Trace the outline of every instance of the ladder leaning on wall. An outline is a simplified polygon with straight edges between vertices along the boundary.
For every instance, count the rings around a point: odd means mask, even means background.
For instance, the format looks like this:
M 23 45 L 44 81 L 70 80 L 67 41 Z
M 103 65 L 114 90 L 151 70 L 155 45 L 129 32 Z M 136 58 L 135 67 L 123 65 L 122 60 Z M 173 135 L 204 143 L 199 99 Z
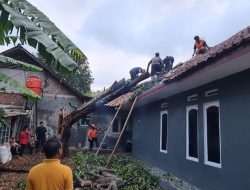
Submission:
M 131 114 L 137 100 L 137 97 L 135 97 L 135 98 L 129 112 L 125 122 L 123 126 L 122 130 L 116 143 L 114 148 L 113 149 L 112 153 L 111 154 L 108 159 L 106 166 L 107 168 L 115 152 L 118 145 L 123 134 L 123 131 L 124 133 L 126 127 Z
M 111 159 L 117 147 L 117 145 L 118 145 L 122 135 L 125 130 L 125 128 L 127 124 L 133 109 L 136 102 L 137 101 L 137 97 L 135 97 L 134 101 L 131 107 L 130 111 L 122 128 L 122 131 L 121 131 L 118 139 L 114 148 L 113 149 L 112 153 L 108 162 L 110 162 Z M 123 103 L 124 102 L 122 102 L 119 107 L 114 116 L 102 140 L 99 147 L 98 148 L 97 152 L 96 150 L 95 156 L 97 156 L 98 155 L 103 144 L 111 128 L 112 127 L 115 120 L 118 114 L 122 107 Z

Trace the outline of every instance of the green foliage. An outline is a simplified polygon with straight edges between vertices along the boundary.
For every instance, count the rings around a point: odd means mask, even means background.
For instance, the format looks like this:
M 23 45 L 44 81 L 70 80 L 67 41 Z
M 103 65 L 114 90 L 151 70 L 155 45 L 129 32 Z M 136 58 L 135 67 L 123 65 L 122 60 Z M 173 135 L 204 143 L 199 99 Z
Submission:
M 23 180 L 19 180 L 17 183 L 17 189 L 20 190 L 24 190 L 25 188 L 25 181 Z
M 5 63 L 10 64 L 19 65 L 22 70 L 30 71 L 34 72 L 38 71 L 42 71 L 43 69 L 37 66 L 36 66 L 29 64 L 26 63 L 18 60 L 16 60 L 12 58 L 2 55 L 0 55 L 0 64 L 4 63 L 7 64 Z
M 137 96 L 138 96 L 144 92 L 145 91 L 153 87 L 155 85 L 150 81 L 148 82 L 146 82 L 142 84 L 133 92 L 133 97 L 132 95 L 131 99 L 136 97 Z
M 137 189 L 144 190 L 148 190 L 157 188 L 159 185 L 159 179 L 151 174 L 148 170 L 144 168 L 141 164 L 137 162 L 132 160 L 128 160 L 128 159 L 124 157 L 119 157 L 117 156 L 113 158 L 111 165 L 112 168 L 116 170 L 116 174 L 122 178 L 124 181 L 133 179 L 130 186 L 125 187 L 124 190 L 132 190 Z
M 97 166 L 103 166 L 106 164 L 107 160 L 105 156 L 99 156 L 97 157 L 91 154 L 84 154 L 82 152 L 78 153 L 72 158 L 72 159 L 75 164 L 77 164 L 77 166 L 74 171 L 75 172 L 83 179 L 92 179 L 93 177 L 93 176 L 87 174 L 92 173 L 96 173 L 97 171 Z M 85 166 L 83 170 L 81 165 L 82 163 L 86 164 L 86 168 Z M 91 164 L 91 167 L 87 166 L 90 164 Z
M 43 63 L 65 80 L 76 89 L 82 93 L 87 96 L 91 96 L 92 94 L 90 90 L 90 86 L 93 81 L 93 79 L 91 75 L 91 71 L 90 71 L 88 62 L 87 62 L 80 64 L 79 65 L 79 66 L 75 71 L 70 74 L 66 74 L 62 72 L 58 71 L 55 64 L 48 64 L 44 58 L 39 54 L 37 54 L 37 58 Z
M 110 165 L 111 168 L 115 170 L 116 174 L 117 175 L 122 179 L 125 181 L 129 180 L 129 185 L 126 186 L 121 189 L 125 190 L 136 190 L 134 189 L 143 190 L 147 190 L 156 189 L 159 185 L 159 181 L 158 177 L 154 176 L 146 169 L 139 163 L 126 157 L 116 156 L 114 156 Z M 76 165 L 78 165 L 76 169 L 75 170 L 82 178 L 86 179 L 88 178 L 87 173 L 90 172 L 95 172 L 97 166 L 105 166 L 107 162 L 107 157 L 103 155 L 95 156 L 93 154 L 89 154 L 77 153 L 72 159 Z M 83 169 L 82 170 L 80 166 L 82 163 L 86 163 L 96 167 L 88 168 L 88 167 Z
M 56 64 L 58 69 L 63 72 L 72 72 L 78 67 L 78 63 L 82 63 L 87 59 L 83 52 L 66 37 L 47 17 L 35 7 L 31 4 L 25 0 L 0 0 L 0 45 L 10 44 L 11 43 L 16 44 L 18 39 L 22 44 L 27 43 L 31 46 L 37 49 L 40 54 L 46 59 L 48 63 Z M 13 31 L 17 31 L 15 35 L 11 35 Z
M 88 91 L 84 93 L 84 95 L 89 97 L 93 97 L 93 94 L 91 90 L 88 90 Z

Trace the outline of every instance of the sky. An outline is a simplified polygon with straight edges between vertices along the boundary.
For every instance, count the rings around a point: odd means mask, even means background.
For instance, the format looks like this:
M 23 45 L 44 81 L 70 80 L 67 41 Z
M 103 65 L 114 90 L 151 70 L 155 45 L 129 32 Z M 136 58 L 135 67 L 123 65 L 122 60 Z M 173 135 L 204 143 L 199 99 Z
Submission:
M 56 0 L 27 0 L 32 4 L 49 17 L 49 19 L 81 49 L 87 55 L 94 81 L 90 88 L 94 91 L 101 90 L 110 86 L 114 81 L 124 78 L 129 79 L 129 69 L 137 66 L 146 68 L 147 64 L 157 51 L 160 53 L 160 57 L 172 56 L 176 59 L 174 65 L 186 61 L 192 57 L 194 41 L 193 37 L 196 35 L 207 41 L 208 46 L 213 46 L 225 40 L 242 29 L 250 25 L 250 0 L 142 0 Z

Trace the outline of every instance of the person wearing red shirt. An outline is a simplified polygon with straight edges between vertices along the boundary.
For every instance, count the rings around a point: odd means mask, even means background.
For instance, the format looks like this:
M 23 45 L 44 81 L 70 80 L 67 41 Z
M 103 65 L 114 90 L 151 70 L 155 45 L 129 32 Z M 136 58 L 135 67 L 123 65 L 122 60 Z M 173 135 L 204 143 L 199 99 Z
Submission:
M 26 147 L 27 147 L 29 141 L 30 135 L 30 134 L 29 130 L 27 126 L 25 126 L 22 130 L 19 135 L 19 144 L 21 145 L 20 152 L 20 156 L 22 156 Z

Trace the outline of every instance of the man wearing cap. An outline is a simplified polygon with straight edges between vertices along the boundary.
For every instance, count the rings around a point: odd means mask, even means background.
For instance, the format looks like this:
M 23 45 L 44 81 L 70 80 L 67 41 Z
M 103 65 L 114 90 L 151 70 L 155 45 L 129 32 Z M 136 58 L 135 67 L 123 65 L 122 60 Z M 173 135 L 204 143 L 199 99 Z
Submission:
M 98 146 L 97 132 L 97 128 L 95 124 L 93 122 L 91 125 L 90 123 L 91 130 L 90 128 L 87 134 L 88 139 L 89 143 L 89 152 L 91 152 L 93 148 L 94 142 L 95 142 L 97 148 Z

